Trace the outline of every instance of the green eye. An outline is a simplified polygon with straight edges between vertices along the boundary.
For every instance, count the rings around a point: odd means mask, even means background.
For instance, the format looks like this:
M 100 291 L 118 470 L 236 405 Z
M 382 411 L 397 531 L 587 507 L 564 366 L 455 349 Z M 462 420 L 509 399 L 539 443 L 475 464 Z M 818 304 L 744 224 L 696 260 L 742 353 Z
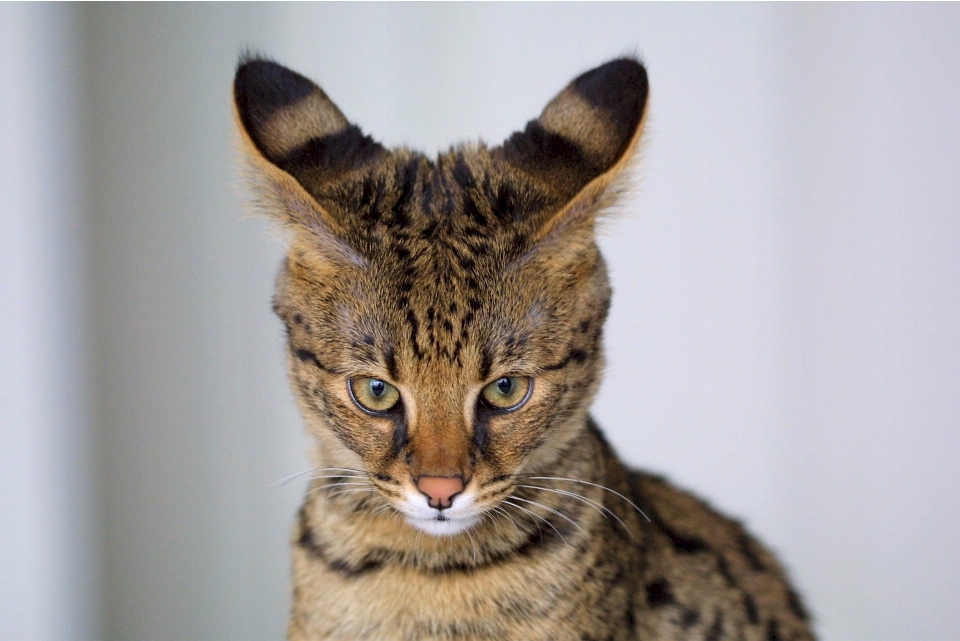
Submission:
M 399 391 L 393 386 L 380 379 L 365 377 L 350 380 L 348 386 L 352 399 L 360 408 L 369 412 L 379 413 L 388 411 L 396 406 L 400 399 Z
M 497 409 L 510 410 L 517 409 L 526 402 L 532 389 L 532 380 L 528 377 L 502 377 L 484 387 L 481 393 L 483 399 L 491 406 Z

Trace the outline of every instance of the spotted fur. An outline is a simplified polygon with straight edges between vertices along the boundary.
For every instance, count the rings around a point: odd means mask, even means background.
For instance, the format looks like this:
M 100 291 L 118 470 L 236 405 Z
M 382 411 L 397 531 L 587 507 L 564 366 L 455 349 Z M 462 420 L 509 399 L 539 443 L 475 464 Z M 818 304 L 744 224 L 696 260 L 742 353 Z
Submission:
M 290 378 L 311 435 L 316 469 L 293 538 L 294 595 L 289 639 L 375 640 L 484 639 L 528 641 L 675 639 L 778 641 L 812 639 L 806 611 L 774 557 L 735 522 L 660 478 L 629 470 L 617 458 L 587 414 L 603 367 L 602 330 L 611 298 L 608 277 L 593 235 L 597 217 L 613 203 L 643 129 L 648 88 L 646 70 L 635 58 L 616 59 L 579 76 L 547 105 L 542 114 L 499 146 L 461 145 L 432 159 L 409 149 L 388 150 L 354 126 L 313 82 L 267 59 L 243 59 L 234 84 L 235 113 L 255 198 L 261 209 L 290 229 L 290 248 L 277 281 L 275 309 L 287 329 Z M 403 400 L 390 411 L 372 415 L 353 402 L 347 381 L 371 376 L 396 386 Z M 482 387 L 505 376 L 529 377 L 534 383 L 528 402 L 515 411 L 499 411 L 478 400 Z M 460 478 L 466 488 L 452 500 L 449 520 L 417 493 L 417 480 L 424 477 Z M 419 525 L 404 507 L 417 502 L 436 528 Z

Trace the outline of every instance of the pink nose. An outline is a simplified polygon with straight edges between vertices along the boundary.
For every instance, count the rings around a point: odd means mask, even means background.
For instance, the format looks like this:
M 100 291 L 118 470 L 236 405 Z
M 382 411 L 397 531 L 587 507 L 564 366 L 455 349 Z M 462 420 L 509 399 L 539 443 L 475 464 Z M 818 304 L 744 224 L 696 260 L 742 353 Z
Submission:
M 417 482 L 417 489 L 428 497 L 428 505 L 433 508 L 445 509 L 451 506 L 453 497 L 463 491 L 464 487 L 462 480 L 458 477 L 449 477 L 421 476 Z

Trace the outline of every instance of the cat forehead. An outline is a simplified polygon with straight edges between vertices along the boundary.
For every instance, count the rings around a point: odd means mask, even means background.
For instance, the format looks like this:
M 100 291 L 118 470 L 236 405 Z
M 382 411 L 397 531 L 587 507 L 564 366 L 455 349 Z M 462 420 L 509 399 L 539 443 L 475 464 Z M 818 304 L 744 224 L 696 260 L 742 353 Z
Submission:
M 385 155 L 379 161 L 346 176 L 333 185 L 321 179 L 312 182 L 307 174 L 301 181 L 322 206 L 330 210 L 348 225 L 366 233 L 377 227 L 399 231 L 418 224 L 432 234 L 462 231 L 469 235 L 488 235 L 519 228 L 521 222 L 530 216 L 554 205 L 559 199 L 545 186 L 499 161 L 481 144 L 454 148 L 431 159 L 420 153 L 402 150 Z

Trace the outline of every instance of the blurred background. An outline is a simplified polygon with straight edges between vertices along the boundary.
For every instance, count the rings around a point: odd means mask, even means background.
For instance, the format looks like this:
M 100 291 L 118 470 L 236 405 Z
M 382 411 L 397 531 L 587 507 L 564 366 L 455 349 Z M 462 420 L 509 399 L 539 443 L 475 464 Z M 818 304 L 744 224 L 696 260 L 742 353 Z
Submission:
M 231 119 L 230 88 L 238 53 L 248 46 L 317 80 L 350 118 L 387 145 L 407 144 L 431 153 L 468 138 L 497 143 L 532 117 L 575 75 L 621 53 L 638 52 L 648 65 L 652 90 L 645 149 L 634 192 L 602 238 L 616 293 L 606 336 L 610 367 L 593 411 L 625 459 L 663 473 L 742 519 L 780 554 L 808 600 L 823 640 L 940 640 L 960 638 L 960 113 L 960 5 L 576 4 L 270 4 L 3 4 L 0 11 L 0 639 L 35 641 L 78 639 L 157 640 L 280 639 L 289 603 L 287 539 L 304 484 L 273 482 L 307 468 L 307 442 L 285 379 L 281 324 L 270 313 L 271 289 L 284 247 L 267 222 L 245 214 Z

